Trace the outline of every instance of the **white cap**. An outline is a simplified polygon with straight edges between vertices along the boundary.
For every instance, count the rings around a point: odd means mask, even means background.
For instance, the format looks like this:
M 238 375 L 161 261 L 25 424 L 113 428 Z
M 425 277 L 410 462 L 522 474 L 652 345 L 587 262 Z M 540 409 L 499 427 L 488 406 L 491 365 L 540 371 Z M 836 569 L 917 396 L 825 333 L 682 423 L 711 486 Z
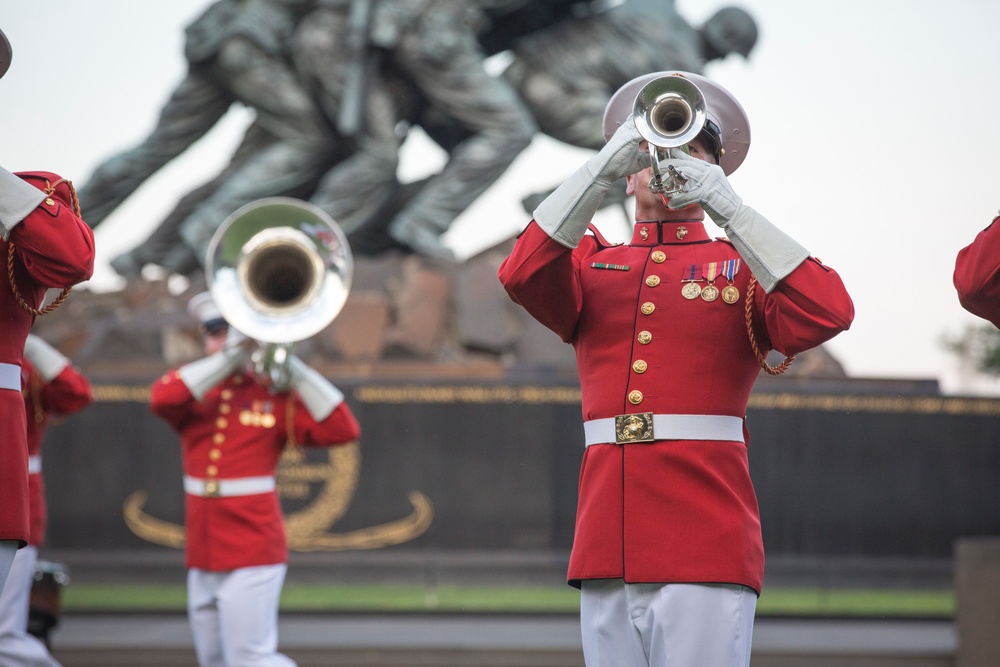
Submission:
M 648 74 L 635 78 L 624 85 L 613 95 L 606 108 L 603 120 L 603 127 L 606 141 L 633 114 L 636 96 L 647 83 L 664 76 L 678 76 L 686 78 L 697 86 L 705 98 L 707 119 L 719 130 L 719 140 L 723 150 L 719 163 L 726 175 L 730 175 L 743 163 L 750 145 L 750 130 L 748 117 L 737 99 L 725 88 L 701 75 L 677 71 L 663 71 Z
M 225 323 L 225 321 L 209 292 L 202 292 L 193 297 L 189 302 L 187 309 L 189 314 L 203 326 Z

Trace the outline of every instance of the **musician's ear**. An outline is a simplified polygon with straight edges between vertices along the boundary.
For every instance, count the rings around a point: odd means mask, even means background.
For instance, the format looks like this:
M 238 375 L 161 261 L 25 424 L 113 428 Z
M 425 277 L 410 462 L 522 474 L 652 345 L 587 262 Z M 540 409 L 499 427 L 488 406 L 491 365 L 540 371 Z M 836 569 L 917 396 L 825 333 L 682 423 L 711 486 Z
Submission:
M 630 174 L 626 176 L 626 194 L 630 196 L 635 195 L 635 188 L 634 184 L 636 179 L 636 174 Z

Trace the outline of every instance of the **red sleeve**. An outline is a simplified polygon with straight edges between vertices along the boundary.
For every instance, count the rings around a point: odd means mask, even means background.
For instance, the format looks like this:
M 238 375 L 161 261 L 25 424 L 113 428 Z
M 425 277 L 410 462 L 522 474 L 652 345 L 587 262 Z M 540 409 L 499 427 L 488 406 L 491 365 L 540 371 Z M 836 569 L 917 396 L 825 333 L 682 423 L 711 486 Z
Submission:
M 321 422 L 317 422 L 312 418 L 302 402 L 296 397 L 294 401 L 295 416 L 294 414 L 295 442 L 301 445 L 322 447 L 349 443 L 359 438 L 360 434 L 360 427 L 347 402 L 341 402 L 326 419 Z
M 91 386 L 86 377 L 77 369 L 71 365 L 67 365 L 53 380 L 43 385 L 40 393 L 42 406 L 45 412 L 55 414 L 71 414 L 81 410 L 93 401 Z
M 973 242 L 958 253 L 953 277 L 953 281 L 961 304 L 967 311 L 985 319 L 1000 327 L 1000 226 L 1000 217 L 994 219 L 990 226 L 979 233 Z
M 150 408 L 153 413 L 170 424 L 175 430 L 179 431 L 196 415 L 197 411 L 192 409 L 192 404 L 197 402 L 186 385 L 180 377 L 177 371 L 173 370 L 163 376 L 151 386 L 150 399 Z
M 771 294 L 765 294 L 759 287 L 755 297 L 757 315 L 763 317 L 771 347 L 786 355 L 796 354 L 818 346 L 850 327 L 854 317 L 853 303 L 841 279 L 837 273 L 811 256 L 781 281 Z
M 10 239 L 27 273 L 42 287 L 68 287 L 89 279 L 93 275 L 95 252 L 94 236 L 91 229 L 75 212 L 75 198 L 71 185 L 55 174 L 47 172 L 18 172 L 18 177 L 49 195 L 19 224 L 12 229 Z
M 501 265 L 498 276 L 505 289 L 513 301 L 521 305 L 537 320 L 560 336 L 563 341 L 569 342 L 574 336 L 583 302 L 582 290 L 579 275 L 579 266 L 583 258 L 593 253 L 597 245 L 592 237 L 585 237 L 577 249 L 571 249 L 555 241 L 533 221 L 517 239 L 511 254 Z

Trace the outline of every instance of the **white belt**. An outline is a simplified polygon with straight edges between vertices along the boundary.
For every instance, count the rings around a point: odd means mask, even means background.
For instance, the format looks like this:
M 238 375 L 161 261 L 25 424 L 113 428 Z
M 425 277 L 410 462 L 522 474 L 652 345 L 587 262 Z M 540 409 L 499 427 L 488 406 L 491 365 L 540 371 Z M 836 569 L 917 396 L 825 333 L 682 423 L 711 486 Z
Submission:
M 668 414 L 637 413 L 587 421 L 584 424 L 586 446 L 605 443 L 624 444 L 651 442 L 655 440 L 706 440 L 744 442 L 743 429 L 743 419 L 731 416 L 708 415 Z
M 40 455 L 33 455 L 28 457 L 28 474 L 37 474 L 41 473 L 42 469 L 42 460 Z
M 266 493 L 276 490 L 276 481 L 273 476 L 251 477 L 228 479 L 200 479 L 184 475 L 184 491 L 189 494 L 204 497 L 228 497 L 252 495 Z
M 0 389 L 5 389 L 17 391 L 21 391 L 21 369 L 19 365 L 3 363 L 0 363 Z

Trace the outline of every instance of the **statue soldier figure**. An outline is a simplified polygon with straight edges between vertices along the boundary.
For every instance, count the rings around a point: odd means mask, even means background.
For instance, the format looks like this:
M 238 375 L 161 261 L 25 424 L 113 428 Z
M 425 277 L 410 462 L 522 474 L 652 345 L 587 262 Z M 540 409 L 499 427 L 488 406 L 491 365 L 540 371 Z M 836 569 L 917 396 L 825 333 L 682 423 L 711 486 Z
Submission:
M 180 224 L 179 231 L 188 248 L 179 247 L 168 268 L 191 268 L 192 261 L 203 262 L 205 249 L 216 227 L 231 211 L 256 198 L 285 192 L 310 181 L 325 168 L 334 140 L 326 120 L 285 59 L 297 17 L 313 0 L 218 0 L 187 28 L 185 53 L 190 69 L 161 112 L 156 128 L 141 144 L 103 162 L 78 194 L 90 224 L 96 226 L 153 174 L 209 131 L 236 101 L 255 110 L 257 123 L 276 139 L 240 163 L 239 168 Z

